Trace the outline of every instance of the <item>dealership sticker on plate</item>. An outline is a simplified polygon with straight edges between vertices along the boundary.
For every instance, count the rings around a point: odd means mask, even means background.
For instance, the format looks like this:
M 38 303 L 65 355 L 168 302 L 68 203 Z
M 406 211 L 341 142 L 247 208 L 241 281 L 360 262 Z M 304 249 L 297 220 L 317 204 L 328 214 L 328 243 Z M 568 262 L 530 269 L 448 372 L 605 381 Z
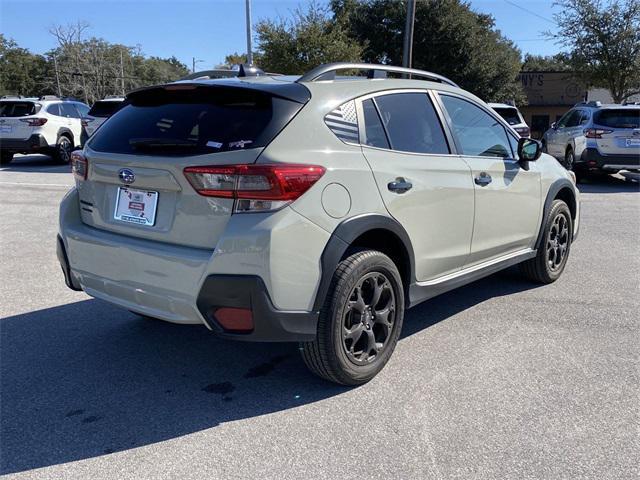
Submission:
M 147 226 L 153 226 L 155 221 L 158 197 L 158 192 L 139 190 L 134 190 L 127 187 L 119 187 L 117 197 L 114 215 L 114 219 L 125 222 L 130 223 Z

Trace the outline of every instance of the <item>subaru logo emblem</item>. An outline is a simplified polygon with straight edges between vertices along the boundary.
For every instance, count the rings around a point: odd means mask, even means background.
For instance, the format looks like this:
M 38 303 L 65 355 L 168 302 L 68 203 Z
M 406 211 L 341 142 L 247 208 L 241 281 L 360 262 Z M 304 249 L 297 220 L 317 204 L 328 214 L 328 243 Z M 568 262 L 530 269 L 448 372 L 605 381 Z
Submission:
M 132 184 L 135 180 L 135 176 L 133 172 L 129 169 L 121 169 L 118 174 L 119 178 L 123 183 L 128 184 Z

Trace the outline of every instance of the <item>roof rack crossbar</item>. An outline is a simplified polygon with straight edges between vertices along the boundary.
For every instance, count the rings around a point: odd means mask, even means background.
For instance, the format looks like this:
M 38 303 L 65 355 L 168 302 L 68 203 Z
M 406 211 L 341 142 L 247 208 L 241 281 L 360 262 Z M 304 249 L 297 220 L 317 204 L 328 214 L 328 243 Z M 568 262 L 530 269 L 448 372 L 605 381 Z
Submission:
M 297 82 L 310 82 L 322 80 L 335 80 L 336 72 L 340 70 L 358 70 L 367 72 L 367 78 L 382 78 L 386 77 L 386 73 L 396 73 L 408 75 L 411 77 L 418 77 L 433 81 L 438 82 L 457 87 L 459 86 L 449 79 L 445 77 L 431 72 L 409 68 L 386 65 L 341 62 L 337 63 L 330 63 L 321 65 L 307 72 L 298 79 Z

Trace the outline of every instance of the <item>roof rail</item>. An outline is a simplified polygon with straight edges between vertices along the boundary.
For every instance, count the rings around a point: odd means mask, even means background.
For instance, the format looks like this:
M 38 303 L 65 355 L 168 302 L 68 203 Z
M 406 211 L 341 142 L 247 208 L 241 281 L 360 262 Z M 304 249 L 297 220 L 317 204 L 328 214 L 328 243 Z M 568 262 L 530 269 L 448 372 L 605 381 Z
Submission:
M 573 106 L 582 106 L 597 107 L 601 107 L 602 105 L 603 104 L 599 101 L 581 101 L 583 102 L 579 102 Z
M 428 80 L 442 83 L 457 87 L 458 85 L 446 77 L 430 72 L 409 68 L 386 65 L 359 63 L 338 62 L 334 63 L 323 64 L 307 72 L 298 79 L 297 82 L 310 82 L 324 80 L 335 80 L 336 72 L 340 70 L 356 70 L 367 71 L 367 77 L 371 79 L 378 78 L 386 78 L 386 73 L 397 73 L 409 75 L 410 77 L 420 77 Z
M 55 95 L 43 95 L 39 97 L 39 100 L 61 100 L 61 98 Z
M 2 95 L 0 98 L 1 99 L 19 99 L 24 98 L 24 97 L 20 95 L 16 95 L 8 94 L 6 95 Z

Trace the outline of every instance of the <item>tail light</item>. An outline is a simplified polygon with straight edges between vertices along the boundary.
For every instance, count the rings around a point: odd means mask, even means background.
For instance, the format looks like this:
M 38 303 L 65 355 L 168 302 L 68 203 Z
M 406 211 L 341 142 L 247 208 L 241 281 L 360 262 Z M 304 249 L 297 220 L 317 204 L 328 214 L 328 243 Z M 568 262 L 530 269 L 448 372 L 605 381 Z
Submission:
M 602 129 L 592 128 L 588 128 L 583 131 L 586 138 L 598 139 L 602 138 L 602 135 L 605 134 L 612 133 L 613 131 L 614 130 Z
M 94 119 L 93 118 L 83 117 L 81 120 L 81 124 L 83 127 L 87 127 L 89 124 L 90 123 L 94 121 Z
M 80 150 L 71 153 L 71 166 L 73 175 L 78 179 L 82 180 L 86 180 L 88 172 L 88 160 Z
M 44 118 L 37 117 L 35 118 L 20 119 L 20 121 L 27 123 L 28 123 L 29 126 L 34 127 L 42 126 L 47 123 L 48 119 Z
M 252 164 L 248 165 L 239 165 L 188 167 L 183 170 L 187 179 L 193 187 L 200 195 L 236 199 L 234 211 L 239 212 L 272 211 L 283 207 L 294 201 L 302 195 L 321 178 L 325 171 L 322 166 L 291 164 Z

